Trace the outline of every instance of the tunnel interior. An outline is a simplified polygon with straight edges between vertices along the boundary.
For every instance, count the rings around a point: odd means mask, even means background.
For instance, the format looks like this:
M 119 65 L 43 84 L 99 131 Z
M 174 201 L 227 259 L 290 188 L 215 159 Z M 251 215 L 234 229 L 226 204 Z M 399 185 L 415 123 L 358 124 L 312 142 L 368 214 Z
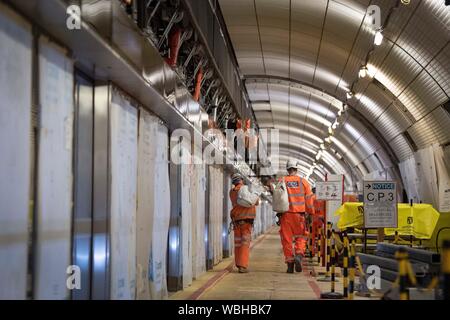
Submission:
M 450 6 L 442 0 L 123 0 L 105 1 L 83 0 L 3 0 L 0 7 L 0 299 L 129 300 L 191 299 L 232 297 L 235 292 L 226 292 L 237 273 L 232 271 L 237 242 L 230 213 L 236 205 L 230 198 L 231 176 L 236 173 L 261 196 L 251 234 L 251 251 L 263 272 L 270 272 L 275 281 L 284 264 L 280 248 L 269 180 L 286 175 L 286 164 L 292 159 L 298 168 L 298 175 L 314 188 L 325 182 L 343 182 L 341 200 L 327 203 L 325 217 L 342 236 L 335 213 L 348 202 L 361 204 L 366 181 L 395 182 L 398 205 L 426 205 L 429 211 L 415 223 L 427 226 L 426 235 L 404 232 L 409 244 L 432 254 L 441 252 L 444 240 L 450 238 Z M 257 148 L 269 154 L 267 159 L 250 162 L 245 154 L 241 158 L 232 142 L 224 143 L 227 131 L 255 132 Z M 258 289 L 272 283 L 255 281 L 257 298 L 310 298 L 292 294 L 288 278 L 283 280 L 287 289 L 278 295 Z M 364 227 L 351 229 L 365 258 L 367 238 Z M 401 227 L 385 229 L 387 240 L 397 241 Z M 379 228 L 372 228 L 370 250 L 377 246 Z M 220 162 L 206 163 L 204 154 L 211 154 Z M 241 141 L 247 150 L 252 142 L 251 134 Z M 203 282 L 221 285 L 209 293 Z M 277 140 L 263 134 L 265 130 L 276 132 Z M 310 278 L 301 278 L 301 286 L 310 286 Z M 312 297 L 324 287 L 310 287 Z M 382 275 L 390 281 L 391 270 Z M 246 292 L 237 290 L 238 298 Z M 262 173 L 269 163 L 270 171 Z

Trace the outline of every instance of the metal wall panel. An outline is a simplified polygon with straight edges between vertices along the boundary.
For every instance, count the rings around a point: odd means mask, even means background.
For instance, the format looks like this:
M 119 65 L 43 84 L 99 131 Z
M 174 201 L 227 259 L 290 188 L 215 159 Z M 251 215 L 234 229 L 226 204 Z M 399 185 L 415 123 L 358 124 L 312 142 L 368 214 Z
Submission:
M 13 13 L 2 4 L 0 4 L 0 68 L 1 72 L 0 81 L 0 222 L 0 300 L 9 299 L 25 299 L 27 291 L 28 218 L 30 207 L 31 143 L 30 138 L 32 130 L 31 123 L 32 85 L 32 40 L 31 27 L 17 15 Z
M 93 190 L 93 237 L 92 254 L 93 258 L 92 267 L 92 273 L 91 296 L 93 300 L 105 300 L 110 298 L 110 249 L 109 226 L 109 170 L 110 166 L 109 151 L 109 117 L 110 91 L 110 85 L 105 85 L 97 84 L 95 88 L 94 115 L 94 161 L 93 165 L 94 169 Z
M 167 283 L 169 291 L 177 291 L 182 289 L 182 259 L 180 245 L 181 247 L 181 171 L 181 166 L 175 164 L 171 161 L 170 166 L 170 185 L 171 205 L 170 207 L 171 211 L 169 227 L 168 244 L 168 274 Z
M 223 231 L 222 235 L 223 247 L 223 258 L 227 258 L 233 255 L 234 239 L 234 233 L 232 232 L 228 233 L 229 227 L 230 227 L 231 219 L 230 213 L 232 209 L 232 205 L 231 200 L 229 196 L 229 193 L 232 187 L 231 180 L 229 174 L 225 173 L 224 177 L 223 198 L 224 198 L 223 203 Z
M 94 92 L 93 83 L 78 72 L 75 77 L 75 101 L 76 105 L 75 118 L 75 132 L 74 195 L 73 232 L 73 245 L 72 252 L 74 265 L 79 266 L 82 274 L 81 281 L 81 288 L 72 291 L 72 299 L 77 300 L 87 300 L 91 298 L 91 276 L 92 250 L 92 237 L 93 171 L 93 156 Z
M 37 217 L 36 232 L 35 280 L 34 299 L 66 299 L 70 296 L 66 283 L 67 276 L 66 271 L 71 263 L 71 232 L 73 191 L 72 187 L 73 181 L 72 165 L 74 104 L 73 97 L 73 62 L 67 58 L 64 50 L 49 41 L 45 38 L 41 37 L 39 41 L 39 69 L 40 123 L 39 140 Z

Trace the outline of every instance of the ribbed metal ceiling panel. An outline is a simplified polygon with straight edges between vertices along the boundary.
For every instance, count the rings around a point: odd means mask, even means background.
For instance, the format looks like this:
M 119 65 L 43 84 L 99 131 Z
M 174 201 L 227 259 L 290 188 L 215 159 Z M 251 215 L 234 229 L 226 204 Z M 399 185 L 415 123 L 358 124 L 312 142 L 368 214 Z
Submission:
M 413 0 L 407 5 L 399 7 L 392 16 L 391 20 L 389 24 L 384 32 L 386 36 L 390 39 L 394 40 L 398 38 L 403 29 L 412 17 L 417 11 L 421 10 L 419 4 L 424 1 L 415 1 Z M 386 0 L 381 2 L 386 4 L 390 7 L 394 7 L 397 1 Z M 382 6 L 382 11 L 384 18 L 388 11 L 385 5 L 384 8 Z M 374 4 L 379 4 L 376 0 Z
M 436 136 L 433 129 L 434 122 L 431 115 L 425 117 L 421 120 L 415 123 L 412 127 L 408 129 L 408 132 L 413 139 L 419 149 L 424 148 L 432 144 L 436 140 Z
M 396 96 L 398 96 L 418 74 L 421 70 L 421 68 L 414 59 L 410 57 L 407 53 L 397 46 L 394 46 L 392 50 L 381 67 L 375 66 L 379 71 L 375 74 L 375 78 L 391 91 Z
M 336 119 L 337 109 L 304 89 L 309 85 L 344 101 L 346 91 L 358 77 L 358 72 L 372 46 L 375 31 L 369 27 L 370 21 L 364 18 L 368 4 L 380 5 L 383 23 L 391 9 L 398 4 L 383 32 L 384 40 L 369 57 L 368 66 L 376 81 L 372 81 L 369 77 L 357 80 L 353 88 L 356 94 L 348 103 L 359 111 L 366 122 L 362 123 L 352 116 L 347 116 L 344 124 L 339 125 L 332 139 L 332 148 L 336 148 L 350 165 L 366 173 L 378 166 L 392 166 L 389 154 L 393 152 L 400 160 L 410 156 L 412 151 L 403 133 L 406 129 L 418 148 L 435 142 L 448 143 L 448 115 L 437 107 L 449 98 L 450 82 L 449 10 L 441 0 L 412 1 L 408 6 L 392 0 L 317 0 L 313 1 L 287 0 L 278 1 L 264 0 L 220 0 L 243 76 L 253 78 L 266 77 L 266 83 L 245 82 L 261 127 L 274 127 L 280 129 L 285 140 L 283 153 L 288 156 L 306 148 L 312 153 L 319 150 L 319 143 L 328 136 L 328 128 Z M 379 144 L 380 137 L 373 136 L 373 130 L 366 130 L 370 122 L 393 150 L 384 150 L 385 143 Z M 280 77 L 279 84 L 272 81 L 273 76 Z M 378 154 L 382 163 L 373 156 L 374 151 Z M 297 82 L 301 82 L 302 89 L 298 89 Z M 334 153 L 329 155 L 337 161 Z
M 399 135 L 394 139 L 389 142 L 390 145 L 394 151 L 399 161 L 402 161 L 408 159 L 413 153 L 413 152 L 406 139 L 403 135 Z
M 327 0 L 317 0 L 315 1 L 292 1 L 291 26 L 292 35 L 291 38 L 291 78 L 301 81 L 312 83 L 317 55 L 320 42 L 323 18 L 326 8 Z
M 423 66 L 427 65 L 444 45 L 445 45 L 448 40 L 448 31 L 443 24 L 442 17 L 435 16 L 435 12 L 430 11 L 429 8 L 430 1 L 424 1 L 421 7 L 412 18 L 397 41 L 397 44 L 407 51 L 409 54 Z M 442 11 L 447 11 L 442 7 Z
M 399 100 L 406 106 L 407 106 L 409 111 L 417 121 L 429 113 L 433 109 L 447 100 L 447 97 L 443 91 L 438 87 L 433 79 L 424 71 L 422 71 L 406 90 L 399 96 Z
M 437 55 L 435 59 L 431 61 L 429 65 L 426 68 L 427 72 L 437 81 L 442 88 L 444 92 L 446 92 L 447 96 L 450 96 L 450 82 L 448 79 L 448 75 L 450 68 L 450 43 L 448 42 L 444 49 Z M 450 38 L 450 29 L 448 32 Z
M 375 122 L 379 116 L 383 113 L 393 100 L 391 98 L 386 96 L 376 85 L 370 84 L 364 94 L 359 96 L 359 103 L 356 107 L 361 112 L 365 115 L 368 120 L 372 122 Z

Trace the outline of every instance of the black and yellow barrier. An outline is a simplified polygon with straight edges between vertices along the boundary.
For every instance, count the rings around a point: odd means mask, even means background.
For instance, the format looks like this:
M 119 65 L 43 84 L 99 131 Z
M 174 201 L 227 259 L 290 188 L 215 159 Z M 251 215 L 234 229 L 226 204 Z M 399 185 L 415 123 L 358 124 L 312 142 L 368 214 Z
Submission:
M 399 296 L 400 300 L 410 300 L 409 292 L 409 288 L 416 288 L 420 292 L 425 292 L 430 291 L 438 287 L 439 283 L 439 279 L 437 276 L 433 277 L 427 287 L 420 287 L 417 280 L 411 264 L 409 260 L 408 252 L 405 248 L 401 248 L 396 252 L 395 257 L 398 262 L 398 274 L 396 279 L 393 283 L 390 289 L 383 294 L 381 299 L 385 299 L 391 291 L 395 288 L 399 287 Z
M 350 247 L 349 267 L 349 288 L 348 297 L 349 301 L 354 299 L 355 281 L 355 266 L 356 248 L 356 244 L 355 240 L 352 240 L 351 249 Z
M 403 249 L 398 250 L 395 256 L 398 262 L 398 266 L 399 294 L 400 300 L 409 300 L 408 283 L 408 277 L 409 273 L 408 266 L 408 254 L 407 250 L 402 248 Z
M 327 282 L 331 281 L 331 274 L 330 270 L 331 258 L 330 253 L 331 255 L 331 245 L 332 233 L 331 229 L 332 225 L 329 221 L 327 224 L 326 243 L 326 248 L 325 252 L 326 258 L 326 272 L 324 277 L 317 279 L 317 281 L 323 282 Z
M 344 296 L 340 293 L 336 292 L 336 286 L 335 267 L 337 262 L 337 258 L 335 245 L 334 234 L 334 230 L 332 230 L 331 234 L 333 241 L 331 245 L 331 288 L 330 292 L 322 293 L 321 295 L 321 299 L 342 299 L 343 297 Z
M 331 251 L 331 239 L 332 233 L 331 228 L 332 224 L 331 223 L 327 223 L 327 236 L 326 243 L 327 241 L 326 248 L 326 277 L 330 277 L 330 265 L 331 259 L 330 255 Z
M 318 264 L 321 265 L 322 263 L 321 259 L 322 255 L 321 250 L 322 232 L 322 228 L 320 226 L 318 229 L 318 243 L 317 241 L 318 245 Z
M 335 243 L 334 240 L 331 246 L 331 292 L 335 293 L 335 284 L 336 280 L 335 275 L 335 271 L 336 253 Z M 334 235 L 334 229 L 332 232 L 332 235 Z
M 344 298 L 348 298 L 348 277 L 349 257 L 349 245 L 348 238 L 346 234 L 344 234 L 344 247 L 343 266 L 343 294 Z
M 441 258 L 441 267 L 443 294 L 443 299 L 446 300 L 450 300 L 450 240 L 445 240 L 443 243 Z

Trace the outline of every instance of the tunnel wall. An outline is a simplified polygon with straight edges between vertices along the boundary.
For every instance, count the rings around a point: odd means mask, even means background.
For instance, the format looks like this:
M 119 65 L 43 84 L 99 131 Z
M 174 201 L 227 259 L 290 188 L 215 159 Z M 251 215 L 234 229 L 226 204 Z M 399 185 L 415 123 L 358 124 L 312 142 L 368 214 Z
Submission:
M 2 71 L 0 78 L 0 94 L 2 98 L 0 105 L 0 145 L 1 149 L 0 158 L 0 268 L 0 299 L 22 299 L 26 298 L 28 222 L 31 183 L 30 179 L 31 163 L 30 159 L 32 153 L 31 142 L 33 135 L 31 123 L 32 83 L 32 40 L 31 26 L 17 15 L 1 7 L 0 14 L 0 67 Z M 13 74 L 15 81 L 10 81 Z
M 1 87 L 0 166 L 0 197 L 0 299 L 166 299 L 168 295 L 168 272 L 171 263 L 177 264 L 173 277 L 179 283 L 174 290 L 186 288 L 209 269 L 233 253 L 233 233 L 228 233 L 230 203 L 228 195 L 231 174 L 221 165 L 188 164 L 168 166 L 170 126 L 152 113 L 134 97 L 112 82 L 87 75 L 80 70 L 77 59 L 70 54 L 70 50 L 48 36 L 32 36 L 30 23 L 0 4 L 0 38 L 3 44 L 0 50 L 2 70 L 7 70 L 7 76 L 0 78 Z M 255 223 L 254 237 L 264 233 L 271 225 L 273 213 L 269 204 L 263 203 L 258 209 L 258 217 Z M 67 279 L 78 272 L 70 266 L 79 267 L 82 289 L 69 290 Z M 179 189 L 170 189 L 175 167 L 179 172 Z M 178 258 L 174 260 L 167 259 L 172 248 Z M 176 230 L 173 244 L 170 240 L 169 231 Z M 171 215 L 174 204 L 180 210 Z

